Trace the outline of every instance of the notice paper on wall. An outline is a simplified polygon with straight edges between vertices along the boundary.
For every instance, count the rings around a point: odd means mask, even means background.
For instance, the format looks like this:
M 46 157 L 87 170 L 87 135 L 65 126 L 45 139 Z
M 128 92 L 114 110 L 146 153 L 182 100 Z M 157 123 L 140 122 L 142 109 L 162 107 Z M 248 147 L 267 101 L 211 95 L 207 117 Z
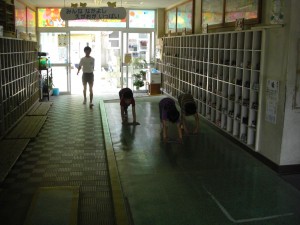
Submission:
M 279 81 L 273 80 L 267 80 L 266 99 L 266 111 L 265 120 L 271 123 L 276 124 L 277 108 L 278 104 L 279 88 Z
M 58 47 L 66 47 L 68 42 L 68 38 L 67 35 L 63 34 L 59 34 L 58 37 Z
M 126 53 L 124 59 L 126 60 L 124 60 L 126 64 L 130 64 L 132 61 L 132 55 L 128 53 Z

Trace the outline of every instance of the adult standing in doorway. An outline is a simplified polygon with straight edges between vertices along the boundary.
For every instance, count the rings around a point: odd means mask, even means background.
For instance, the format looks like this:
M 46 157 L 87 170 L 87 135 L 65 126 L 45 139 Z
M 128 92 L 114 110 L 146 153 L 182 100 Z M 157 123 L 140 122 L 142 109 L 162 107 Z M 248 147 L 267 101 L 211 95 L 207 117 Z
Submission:
M 87 84 L 89 84 L 90 103 L 90 107 L 93 107 L 93 94 L 94 74 L 94 70 L 95 60 L 94 58 L 90 56 L 91 50 L 92 49 L 88 46 L 87 45 L 84 49 L 85 57 L 81 58 L 78 68 L 78 70 L 77 75 L 78 75 L 82 67 L 83 74 L 82 74 L 83 94 L 84 97 L 83 104 L 86 104 L 87 100 L 86 95 Z

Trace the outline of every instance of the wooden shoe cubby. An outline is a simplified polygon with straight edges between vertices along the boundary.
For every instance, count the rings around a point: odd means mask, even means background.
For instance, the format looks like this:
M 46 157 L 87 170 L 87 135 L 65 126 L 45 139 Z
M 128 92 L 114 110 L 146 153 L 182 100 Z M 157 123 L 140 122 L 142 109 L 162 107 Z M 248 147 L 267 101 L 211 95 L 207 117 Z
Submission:
M 37 43 L 32 41 L 27 41 L 11 38 L 0 38 L 0 137 L 4 135 L 9 129 L 13 127 L 16 123 L 28 110 L 39 98 L 39 74 L 37 70 Z
M 263 31 L 259 30 L 253 31 L 241 31 L 170 37 L 163 38 L 163 54 L 162 61 L 159 66 L 163 76 L 163 83 L 162 85 L 164 93 L 176 98 L 183 93 L 189 93 L 193 95 L 197 103 L 198 111 L 201 116 L 240 141 L 255 150 L 257 143 L 257 130 L 259 125 L 260 93 L 262 50 Z

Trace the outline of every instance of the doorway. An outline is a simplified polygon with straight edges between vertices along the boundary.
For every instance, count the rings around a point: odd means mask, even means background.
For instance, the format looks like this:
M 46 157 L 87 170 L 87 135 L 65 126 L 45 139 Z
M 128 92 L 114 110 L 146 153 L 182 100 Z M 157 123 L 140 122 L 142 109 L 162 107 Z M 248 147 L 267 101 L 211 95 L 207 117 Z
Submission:
M 63 44 L 63 45 L 59 43 L 60 37 L 66 37 L 68 36 L 66 32 L 40 32 L 40 40 L 41 52 L 47 52 L 48 54 L 47 56 L 51 63 L 53 80 L 53 84 L 55 88 L 59 88 L 60 92 L 65 93 L 70 93 L 69 78 L 69 67 L 68 52 L 67 43 Z M 68 42 L 67 38 L 65 42 Z
M 146 72 L 150 69 L 151 65 L 151 61 L 153 54 L 154 50 L 153 43 L 154 31 L 152 36 L 151 32 L 147 33 L 133 32 L 127 32 L 123 34 L 123 52 L 131 55 L 132 59 L 132 64 L 124 64 L 122 74 L 124 82 L 124 86 L 128 87 L 135 91 L 135 92 L 147 92 L 147 87 L 146 80 L 144 80 L 144 86 L 139 88 L 139 91 L 137 89 L 134 85 L 134 74 L 140 73 L 141 70 Z
M 71 83 L 71 94 L 82 94 L 82 90 L 81 73 L 77 76 L 78 66 L 81 58 L 85 56 L 83 49 L 87 46 L 91 47 L 92 51 L 91 56 L 95 58 L 94 83 L 94 94 L 107 93 L 117 93 L 121 86 L 120 82 L 121 76 L 121 69 L 120 65 L 121 61 L 122 50 L 121 45 L 121 31 L 71 31 L 70 36 L 70 59 L 71 67 L 70 65 Z
M 141 33 L 137 32 L 107 31 L 71 31 L 69 32 L 41 32 L 40 37 L 41 51 L 48 52 L 51 61 L 53 73 L 53 82 L 55 87 L 59 89 L 60 93 L 75 94 L 82 94 L 82 88 L 81 73 L 77 76 L 78 66 L 81 58 L 85 56 L 83 50 L 85 46 L 90 46 L 92 50 L 91 56 L 95 58 L 95 73 L 94 94 L 111 93 L 117 93 L 122 87 L 128 87 L 135 91 L 132 75 L 142 70 L 148 71 L 151 66 L 151 60 L 154 54 L 154 32 Z M 123 63 L 125 53 L 132 54 L 132 64 L 127 64 Z M 61 36 L 66 36 L 66 44 L 62 46 L 59 42 Z M 147 91 L 146 80 L 145 85 L 140 91 Z

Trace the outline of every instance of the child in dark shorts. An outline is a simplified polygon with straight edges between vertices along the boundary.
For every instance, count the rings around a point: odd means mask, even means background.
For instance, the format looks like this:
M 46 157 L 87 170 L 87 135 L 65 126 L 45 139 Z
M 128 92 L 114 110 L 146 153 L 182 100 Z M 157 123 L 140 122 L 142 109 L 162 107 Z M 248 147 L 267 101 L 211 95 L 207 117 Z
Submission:
M 136 125 L 140 124 L 137 122 L 136 121 L 135 101 L 133 97 L 133 93 L 131 89 L 129 88 L 124 88 L 119 91 L 120 104 L 121 112 L 122 124 L 126 124 L 128 121 L 128 108 L 131 104 L 132 106 L 133 124 Z
M 93 92 L 94 76 L 94 72 L 93 74 L 94 68 L 95 60 L 94 58 L 90 56 L 91 50 L 92 49 L 88 46 L 84 47 L 85 57 L 81 58 L 78 68 L 77 75 L 78 75 L 81 69 L 83 70 L 82 79 L 83 89 L 83 93 L 84 99 L 83 104 L 86 104 L 87 100 L 86 94 L 87 88 L 87 84 L 89 84 L 90 102 L 90 107 L 93 107 Z
M 199 129 L 199 116 L 197 112 L 197 106 L 192 95 L 190 94 L 182 94 L 178 96 L 178 102 L 181 109 L 181 120 L 185 134 L 189 134 L 189 131 L 186 122 L 186 117 L 189 116 L 194 116 L 195 120 L 195 127 L 192 133 L 195 134 L 197 134 Z
M 174 100 L 168 97 L 165 98 L 164 98 L 159 102 L 159 106 L 160 120 L 162 125 L 163 133 L 163 138 L 165 142 L 168 141 L 168 133 L 167 129 L 168 127 L 167 122 L 176 123 L 178 132 L 179 141 L 182 142 L 182 133 L 180 123 L 180 114 L 177 109 Z

